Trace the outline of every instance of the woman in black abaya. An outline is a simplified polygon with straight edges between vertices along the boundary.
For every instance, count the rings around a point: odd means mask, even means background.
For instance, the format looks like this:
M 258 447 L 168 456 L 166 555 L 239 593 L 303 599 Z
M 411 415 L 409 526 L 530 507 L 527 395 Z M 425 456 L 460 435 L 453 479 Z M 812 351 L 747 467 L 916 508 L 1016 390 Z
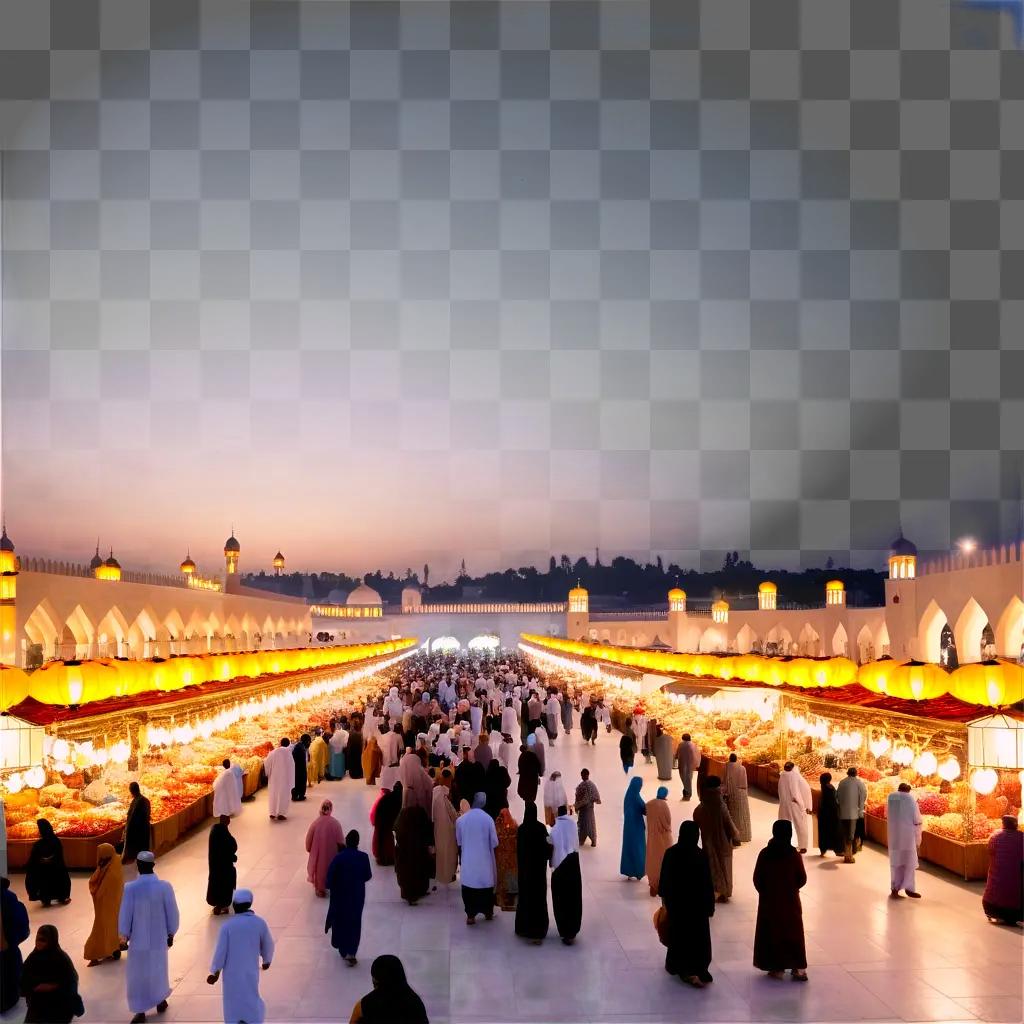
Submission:
M 547 896 L 547 874 L 552 849 L 546 827 L 538 820 L 536 802 L 529 802 L 525 804 L 524 819 L 517 832 L 517 855 L 519 896 L 516 910 L 515 927 L 516 934 L 536 944 L 540 943 L 547 934 L 549 923 Z
M 665 968 L 668 973 L 677 975 L 695 987 L 702 987 L 713 980 L 708 969 L 712 958 L 710 918 L 714 913 L 715 893 L 707 855 L 698 847 L 699 827 L 692 821 L 684 821 L 680 827 L 677 843 L 669 848 L 663 856 L 658 893 L 668 917 Z

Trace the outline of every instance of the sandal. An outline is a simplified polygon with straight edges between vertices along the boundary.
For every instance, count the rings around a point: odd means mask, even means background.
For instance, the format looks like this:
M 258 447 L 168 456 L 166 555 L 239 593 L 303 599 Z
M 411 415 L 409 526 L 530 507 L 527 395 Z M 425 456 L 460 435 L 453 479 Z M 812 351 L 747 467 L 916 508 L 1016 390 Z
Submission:
M 794 970 L 791 972 L 793 981 L 804 982 L 810 981 L 806 972 Z

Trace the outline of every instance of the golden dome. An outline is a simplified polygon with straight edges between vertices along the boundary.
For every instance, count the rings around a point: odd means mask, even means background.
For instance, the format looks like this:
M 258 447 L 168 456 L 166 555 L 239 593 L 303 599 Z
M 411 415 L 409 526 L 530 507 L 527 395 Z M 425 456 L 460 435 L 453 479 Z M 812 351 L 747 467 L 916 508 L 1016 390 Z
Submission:
M 687 596 L 685 591 L 678 587 L 675 587 L 669 590 L 667 597 L 671 601 L 676 599 L 680 600 L 684 600 Z
M 773 582 L 766 580 L 759 585 L 758 589 L 759 593 L 773 593 L 777 592 L 777 585 Z
M 569 591 L 569 598 L 580 597 L 588 597 L 588 591 L 580 586 L 578 585 Z
M 274 568 L 283 568 L 285 565 L 285 559 L 282 553 L 278 551 L 274 558 L 272 563 Z
M 826 582 L 825 587 L 826 591 L 841 591 L 846 588 L 842 580 L 831 580 Z
M 191 575 L 195 573 L 197 567 L 195 562 L 190 558 L 190 551 L 180 565 L 180 570 L 182 574 Z
M 232 533 L 226 541 L 224 547 L 224 554 L 233 553 L 240 553 L 240 543 L 235 537 L 232 529 Z

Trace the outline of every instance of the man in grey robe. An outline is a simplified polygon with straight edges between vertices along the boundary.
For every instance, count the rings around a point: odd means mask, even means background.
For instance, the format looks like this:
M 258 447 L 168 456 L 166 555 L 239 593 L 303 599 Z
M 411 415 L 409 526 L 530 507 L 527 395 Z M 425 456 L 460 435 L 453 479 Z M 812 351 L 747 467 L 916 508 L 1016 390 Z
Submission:
M 596 786 L 590 779 L 589 770 L 584 768 L 581 772 L 581 781 L 576 788 L 574 802 L 577 815 L 577 823 L 579 843 L 581 848 L 586 838 L 590 839 L 592 847 L 596 847 L 597 834 L 595 805 L 602 803 L 599 792 Z

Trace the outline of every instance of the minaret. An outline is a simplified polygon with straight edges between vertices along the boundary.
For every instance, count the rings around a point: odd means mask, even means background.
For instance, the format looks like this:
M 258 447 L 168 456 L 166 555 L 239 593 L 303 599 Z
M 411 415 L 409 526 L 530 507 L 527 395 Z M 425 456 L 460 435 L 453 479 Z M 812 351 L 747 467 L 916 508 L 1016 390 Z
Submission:
M 235 538 L 232 525 L 231 533 L 224 546 L 224 553 L 226 565 L 225 583 L 224 588 L 225 592 L 237 591 L 240 585 L 238 579 L 238 565 L 240 554 L 240 542 Z
M 0 536 L 0 665 L 15 666 L 17 662 L 16 633 L 16 600 L 18 565 L 14 546 L 7 534 L 4 522 Z
M 573 640 L 589 640 L 589 597 L 588 592 L 578 581 L 577 586 L 569 591 L 566 630 L 566 637 Z

